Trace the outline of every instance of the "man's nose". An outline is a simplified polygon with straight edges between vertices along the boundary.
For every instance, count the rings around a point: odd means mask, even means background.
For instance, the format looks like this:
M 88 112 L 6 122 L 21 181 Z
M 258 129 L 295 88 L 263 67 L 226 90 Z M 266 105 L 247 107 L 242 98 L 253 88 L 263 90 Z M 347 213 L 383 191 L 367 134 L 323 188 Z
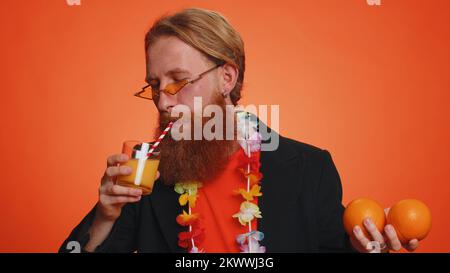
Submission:
M 157 106 L 159 111 L 164 111 L 169 113 L 170 114 L 172 109 L 177 103 L 177 94 L 173 95 L 168 94 L 162 91 L 161 90 L 159 97 L 158 103 Z

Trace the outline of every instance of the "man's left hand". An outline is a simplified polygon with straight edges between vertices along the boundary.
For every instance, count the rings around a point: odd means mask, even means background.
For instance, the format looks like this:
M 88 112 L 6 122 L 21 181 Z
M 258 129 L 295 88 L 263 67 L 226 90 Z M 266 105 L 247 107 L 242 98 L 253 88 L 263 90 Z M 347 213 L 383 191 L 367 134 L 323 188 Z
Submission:
M 365 218 L 363 223 L 367 231 L 372 238 L 367 238 L 360 227 L 358 225 L 353 228 L 353 236 L 351 236 L 351 242 L 354 248 L 360 252 L 371 252 L 373 249 L 369 246 L 373 245 L 374 241 L 378 243 L 380 247 L 380 252 L 383 253 L 389 252 L 389 250 L 399 251 L 402 247 L 411 252 L 415 251 L 419 245 L 419 241 L 415 239 L 410 240 L 407 244 L 402 244 L 398 238 L 395 228 L 392 225 L 388 224 L 384 227 L 384 233 L 382 234 L 377 228 L 371 218 Z M 389 209 L 385 209 L 385 213 L 388 213 Z

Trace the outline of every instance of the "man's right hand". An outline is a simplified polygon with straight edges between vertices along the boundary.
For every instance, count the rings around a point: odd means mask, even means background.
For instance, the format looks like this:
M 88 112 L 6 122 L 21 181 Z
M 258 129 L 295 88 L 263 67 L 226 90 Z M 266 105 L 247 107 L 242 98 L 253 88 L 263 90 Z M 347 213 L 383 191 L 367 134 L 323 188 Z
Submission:
M 129 187 L 126 187 L 115 184 L 118 175 L 129 175 L 132 171 L 130 167 L 126 166 L 118 166 L 119 163 L 126 163 L 129 159 L 127 154 L 115 154 L 115 155 L 109 156 L 107 160 L 107 167 L 101 180 L 101 184 L 99 190 L 99 199 L 96 206 L 95 218 L 89 230 L 90 238 L 89 242 L 85 245 L 85 251 L 92 252 L 106 239 L 111 230 L 114 223 L 120 215 L 122 208 L 126 203 L 137 202 L 141 199 L 142 194 L 142 190 Z M 160 176 L 158 171 L 156 179 Z
M 107 167 L 103 176 L 99 190 L 99 200 L 97 205 L 96 218 L 108 221 L 115 221 L 120 215 L 122 207 L 127 203 L 138 202 L 141 198 L 143 190 L 134 188 L 122 186 L 115 184 L 118 175 L 129 175 L 132 171 L 130 167 L 126 166 L 117 166 L 119 163 L 126 163 L 129 159 L 128 155 L 124 154 L 116 154 L 108 157 L 107 160 Z
M 131 174 L 132 170 L 129 166 L 118 166 L 118 164 L 126 163 L 129 159 L 128 154 L 116 154 L 108 157 L 107 160 L 107 167 L 101 180 L 101 184 L 99 190 L 99 200 L 97 206 L 97 212 L 95 216 L 107 221 L 115 221 L 120 215 L 122 207 L 127 203 L 138 202 L 141 198 L 143 190 L 114 184 L 118 176 Z M 160 174 L 158 170 L 156 179 L 158 179 Z

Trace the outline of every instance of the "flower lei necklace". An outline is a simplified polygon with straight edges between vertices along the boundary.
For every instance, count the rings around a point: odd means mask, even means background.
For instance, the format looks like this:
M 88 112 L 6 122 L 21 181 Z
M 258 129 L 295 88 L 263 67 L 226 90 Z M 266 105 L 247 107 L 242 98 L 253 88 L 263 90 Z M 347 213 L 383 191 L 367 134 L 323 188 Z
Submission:
M 238 141 L 245 153 L 241 156 L 238 169 L 242 175 L 243 180 L 246 184 L 246 187 L 235 190 L 236 194 L 244 199 L 240 206 L 240 211 L 231 216 L 237 219 L 242 226 L 248 226 L 248 232 L 236 236 L 236 240 L 242 253 L 264 253 L 266 248 L 258 243 L 265 237 L 263 233 L 256 230 L 252 230 L 252 221 L 256 221 L 256 218 L 262 218 L 261 212 L 258 206 L 252 202 L 255 197 L 262 196 L 260 182 L 262 175 L 259 171 L 260 164 L 259 159 L 259 155 L 261 144 L 261 136 L 257 129 L 257 124 L 254 120 L 250 120 L 250 114 L 246 112 L 237 112 Z M 200 215 L 197 213 L 192 213 L 191 209 L 195 207 L 197 198 L 198 188 L 202 187 L 202 183 L 194 181 L 176 183 L 174 189 L 180 196 L 178 201 L 181 206 L 188 205 L 188 213 L 184 210 L 176 218 L 177 223 L 182 226 L 188 227 L 188 231 L 183 231 L 178 234 L 178 246 L 189 249 L 189 253 L 201 253 L 206 252 L 202 249 L 198 249 L 197 245 L 204 240 L 204 231 L 200 224 Z

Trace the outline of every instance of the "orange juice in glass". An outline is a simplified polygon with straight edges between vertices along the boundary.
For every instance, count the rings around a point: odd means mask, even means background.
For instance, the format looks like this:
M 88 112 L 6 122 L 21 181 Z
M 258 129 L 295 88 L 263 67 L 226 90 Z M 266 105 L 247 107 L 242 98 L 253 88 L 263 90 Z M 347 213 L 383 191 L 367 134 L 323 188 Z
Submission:
M 128 155 L 130 159 L 125 163 L 119 165 L 124 166 L 128 166 L 132 168 L 132 172 L 130 175 L 118 176 L 116 183 L 120 185 L 130 187 L 142 189 L 143 195 L 147 195 L 151 193 L 153 188 L 159 164 L 159 151 L 155 150 L 148 158 L 147 155 L 152 143 L 135 141 L 124 141 L 122 152 Z

